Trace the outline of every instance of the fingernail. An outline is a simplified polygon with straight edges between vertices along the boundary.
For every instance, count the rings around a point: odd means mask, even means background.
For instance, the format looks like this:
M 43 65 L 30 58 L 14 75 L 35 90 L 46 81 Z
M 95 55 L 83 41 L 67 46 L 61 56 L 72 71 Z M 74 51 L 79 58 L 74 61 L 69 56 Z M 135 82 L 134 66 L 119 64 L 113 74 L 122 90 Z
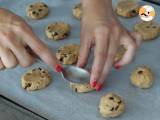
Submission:
M 55 67 L 56 72 L 60 73 L 61 71 L 62 73 L 63 69 L 61 65 L 59 64 L 58 63 Z
M 96 85 L 97 83 L 98 82 L 94 80 L 94 81 L 90 83 L 90 84 L 93 89 Z
M 115 67 L 115 69 L 119 70 L 121 67 L 121 65 L 117 64 L 113 67 Z
M 97 83 L 95 87 L 96 91 L 100 91 L 102 88 L 102 84 Z

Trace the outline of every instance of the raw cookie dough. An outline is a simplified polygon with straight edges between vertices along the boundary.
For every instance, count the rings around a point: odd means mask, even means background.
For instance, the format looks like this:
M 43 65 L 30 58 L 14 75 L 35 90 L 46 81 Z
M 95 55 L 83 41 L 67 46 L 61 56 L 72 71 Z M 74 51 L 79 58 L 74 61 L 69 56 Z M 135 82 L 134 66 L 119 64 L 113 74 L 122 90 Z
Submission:
M 26 8 L 26 12 L 29 18 L 30 17 L 32 19 L 39 19 L 43 18 L 48 15 L 49 11 L 49 10 L 48 6 L 44 3 L 40 2 L 35 2 L 37 3 L 34 3 L 30 5 Z
M 142 88 L 150 88 L 152 85 L 154 81 L 154 76 L 151 69 L 145 66 L 141 66 L 143 67 L 139 67 L 132 72 L 130 77 L 131 81 L 132 84 L 137 87 Z
M 54 22 L 56 23 L 49 24 L 46 29 L 45 32 L 48 38 L 54 40 L 58 40 L 63 39 L 69 36 L 70 32 L 70 28 L 71 29 L 69 24 L 62 22 Z
M 72 13 L 75 18 L 80 20 L 82 16 L 82 5 L 83 4 L 79 3 L 77 4 L 76 4 L 72 10 Z
M 95 89 L 91 87 L 90 84 L 86 84 L 88 83 L 84 84 L 74 83 L 70 83 L 70 88 L 76 92 L 79 93 L 83 93 L 90 92 L 94 90 Z
M 159 32 L 160 26 L 156 23 L 152 21 L 147 22 L 143 21 L 143 22 L 138 23 L 134 26 L 134 30 L 142 35 L 143 40 L 147 41 L 148 40 L 152 40 L 158 37 L 159 36 Z
M 110 117 L 116 117 L 120 115 L 124 112 L 125 108 L 125 106 L 123 102 L 119 96 L 113 93 L 109 93 L 107 94 L 101 98 L 99 105 L 99 109 L 102 116 L 107 118 Z
M 75 64 L 76 63 L 78 59 L 79 49 L 79 45 L 75 44 L 69 44 L 64 46 L 63 46 L 59 48 L 56 54 L 57 59 L 62 63 L 65 64 Z
M 120 16 L 125 17 L 129 17 L 127 18 L 133 17 L 137 15 L 138 15 L 139 10 L 139 6 L 137 2 L 132 0 L 133 1 L 129 0 L 120 0 L 117 4 L 115 8 L 116 9 L 116 13 Z
M 115 63 L 122 59 L 123 55 L 125 54 L 126 50 L 123 46 L 120 46 L 118 50 L 114 59 L 114 61 Z
M 34 69 L 33 69 L 24 74 L 21 78 L 21 82 L 22 88 L 26 89 L 28 91 L 32 91 L 44 88 L 50 83 L 51 79 L 51 77 L 48 71 L 42 68 L 36 68 Z

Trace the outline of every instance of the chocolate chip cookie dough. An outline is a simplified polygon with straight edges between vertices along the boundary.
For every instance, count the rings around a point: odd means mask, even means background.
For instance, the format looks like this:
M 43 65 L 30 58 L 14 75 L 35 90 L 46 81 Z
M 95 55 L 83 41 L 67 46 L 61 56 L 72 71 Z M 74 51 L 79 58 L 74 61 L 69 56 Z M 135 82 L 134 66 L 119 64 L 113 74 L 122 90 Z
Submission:
M 42 68 L 37 68 L 33 69 L 25 73 L 21 78 L 21 82 L 22 88 L 23 88 L 28 91 L 32 91 L 44 88 L 51 82 L 51 77 L 48 71 Z
M 74 91 L 78 93 L 85 93 L 90 92 L 96 90 L 90 86 L 91 85 L 86 83 L 86 84 L 70 83 L 70 84 L 70 88 Z
M 133 17 L 137 15 L 138 15 L 139 9 L 140 7 L 136 1 L 132 0 L 119 0 L 119 1 L 115 7 L 115 12 L 116 10 L 117 15 L 124 17 L 131 18 L 129 17 Z
M 77 44 L 70 44 L 63 46 L 59 48 L 56 54 L 57 59 L 62 63 L 65 64 L 71 64 L 69 65 L 74 64 L 76 63 L 78 59 L 79 49 L 80 46 Z
M 126 49 L 122 46 L 120 46 L 119 49 L 118 49 L 114 59 L 114 62 L 117 62 L 122 59 L 126 51 Z
M 99 108 L 101 115 L 106 118 L 112 117 L 116 117 L 120 115 L 124 112 L 125 108 L 125 106 L 121 98 L 122 97 L 120 97 L 117 95 L 113 93 L 109 93 L 107 94 L 100 99 Z
M 154 75 L 152 71 L 149 67 L 145 66 L 142 66 L 137 68 L 131 73 L 130 80 L 131 78 L 131 83 L 135 86 L 140 88 L 144 88 L 142 89 L 146 88 L 150 88 L 152 85 L 154 81 Z
M 160 28 L 159 24 L 156 23 L 152 21 L 146 22 L 145 21 L 137 23 L 134 27 L 134 30 L 142 35 L 143 40 L 146 41 L 152 40 L 158 37 L 160 33 L 159 34 Z
M 83 4 L 79 3 L 75 5 L 72 10 L 72 13 L 75 18 L 80 20 L 82 17 L 82 5 Z
M 69 24 L 62 22 L 54 22 L 56 23 L 52 23 L 48 25 L 45 31 L 46 34 L 49 39 L 56 40 L 60 40 L 65 38 L 69 36 L 71 27 L 70 26 Z
M 26 12 L 29 18 L 30 17 L 32 19 L 39 20 L 37 19 L 41 19 L 47 16 L 49 12 L 49 8 L 48 7 L 45 3 L 41 2 L 37 2 L 32 4 L 28 6 L 27 5 Z

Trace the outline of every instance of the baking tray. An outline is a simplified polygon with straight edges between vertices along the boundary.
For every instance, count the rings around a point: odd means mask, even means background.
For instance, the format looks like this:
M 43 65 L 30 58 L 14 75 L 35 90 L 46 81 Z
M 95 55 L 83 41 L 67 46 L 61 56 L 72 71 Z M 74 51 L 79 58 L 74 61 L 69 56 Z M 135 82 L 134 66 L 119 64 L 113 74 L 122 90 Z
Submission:
M 0 71 L 0 94 L 6 97 L 30 110 L 48 119 L 53 120 L 104 120 L 99 113 L 98 108 L 99 101 L 102 95 L 104 95 L 109 92 L 114 92 L 121 96 L 125 102 L 126 108 L 126 112 L 121 116 L 117 118 L 114 118 L 114 120 L 160 120 L 160 79 L 159 81 L 160 73 L 160 51 L 159 53 L 160 38 L 156 39 L 156 40 L 148 42 L 144 42 L 139 50 L 137 55 L 134 61 L 129 65 L 125 67 L 118 71 L 113 68 L 106 81 L 105 86 L 100 92 L 94 92 L 83 94 L 78 94 L 70 90 L 69 86 L 67 82 L 63 81 L 61 76 L 57 74 L 50 68 L 40 61 L 30 67 L 26 68 L 17 67 L 11 70 Z M 36 34 L 54 51 L 55 51 L 61 46 L 65 44 L 74 43 L 79 43 L 80 22 L 72 17 L 71 10 L 74 4 L 78 2 L 77 0 L 40 0 L 46 2 L 50 8 L 50 13 L 48 17 L 44 19 L 36 21 L 27 18 L 25 11 L 26 6 L 31 3 L 39 0 L 0 0 L 0 7 L 8 8 L 24 18 L 33 28 Z M 33 92 L 27 92 L 21 88 L 20 79 L 22 74 L 31 69 L 37 67 L 43 67 L 48 69 L 52 75 L 53 79 L 51 84 L 45 89 Z M 154 71 L 156 79 L 154 84 L 152 88 L 145 90 L 139 89 L 132 86 L 129 79 L 131 71 L 140 65 L 146 65 L 150 67 Z M 50 23 L 57 21 L 64 21 L 68 23 L 72 26 L 71 36 L 64 40 L 56 42 L 47 39 L 44 32 L 46 25 Z M 127 29 L 132 30 L 133 26 L 136 22 L 140 21 L 139 17 L 129 19 L 125 19 L 120 17 L 119 18 L 122 23 Z M 154 21 L 160 22 L 160 15 L 159 11 L 160 7 L 152 4 L 155 8 L 157 12 L 157 16 Z M 144 2 L 140 2 L 140 4 L 151 4 Z M 112 2 L 116 3 L 116 0 Z

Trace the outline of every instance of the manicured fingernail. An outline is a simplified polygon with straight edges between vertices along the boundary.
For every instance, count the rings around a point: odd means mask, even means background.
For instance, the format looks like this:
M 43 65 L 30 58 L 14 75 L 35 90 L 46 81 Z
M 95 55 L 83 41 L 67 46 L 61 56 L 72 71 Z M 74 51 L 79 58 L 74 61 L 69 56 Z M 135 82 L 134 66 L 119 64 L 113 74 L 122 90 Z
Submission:
M 62 73 L 63 69 L 61 65 L 59 64 L 58 63 L 55 67 L 56 72 L 60 73 L 61 71 Z
M 98 82 L 95 87 L 96 91 L 100 91 L 102 88 L 102 84 L 98 84 Z
M 121 65 L 117 64 L 113 67 L 115 67 L 115 69 L 119 70 L 121 67 Z
M 98 82 L 94 80 L 94 82 L 93 80 L 90 84 L 92 88 L 96 88 L 95 87 L 97 83 Z

